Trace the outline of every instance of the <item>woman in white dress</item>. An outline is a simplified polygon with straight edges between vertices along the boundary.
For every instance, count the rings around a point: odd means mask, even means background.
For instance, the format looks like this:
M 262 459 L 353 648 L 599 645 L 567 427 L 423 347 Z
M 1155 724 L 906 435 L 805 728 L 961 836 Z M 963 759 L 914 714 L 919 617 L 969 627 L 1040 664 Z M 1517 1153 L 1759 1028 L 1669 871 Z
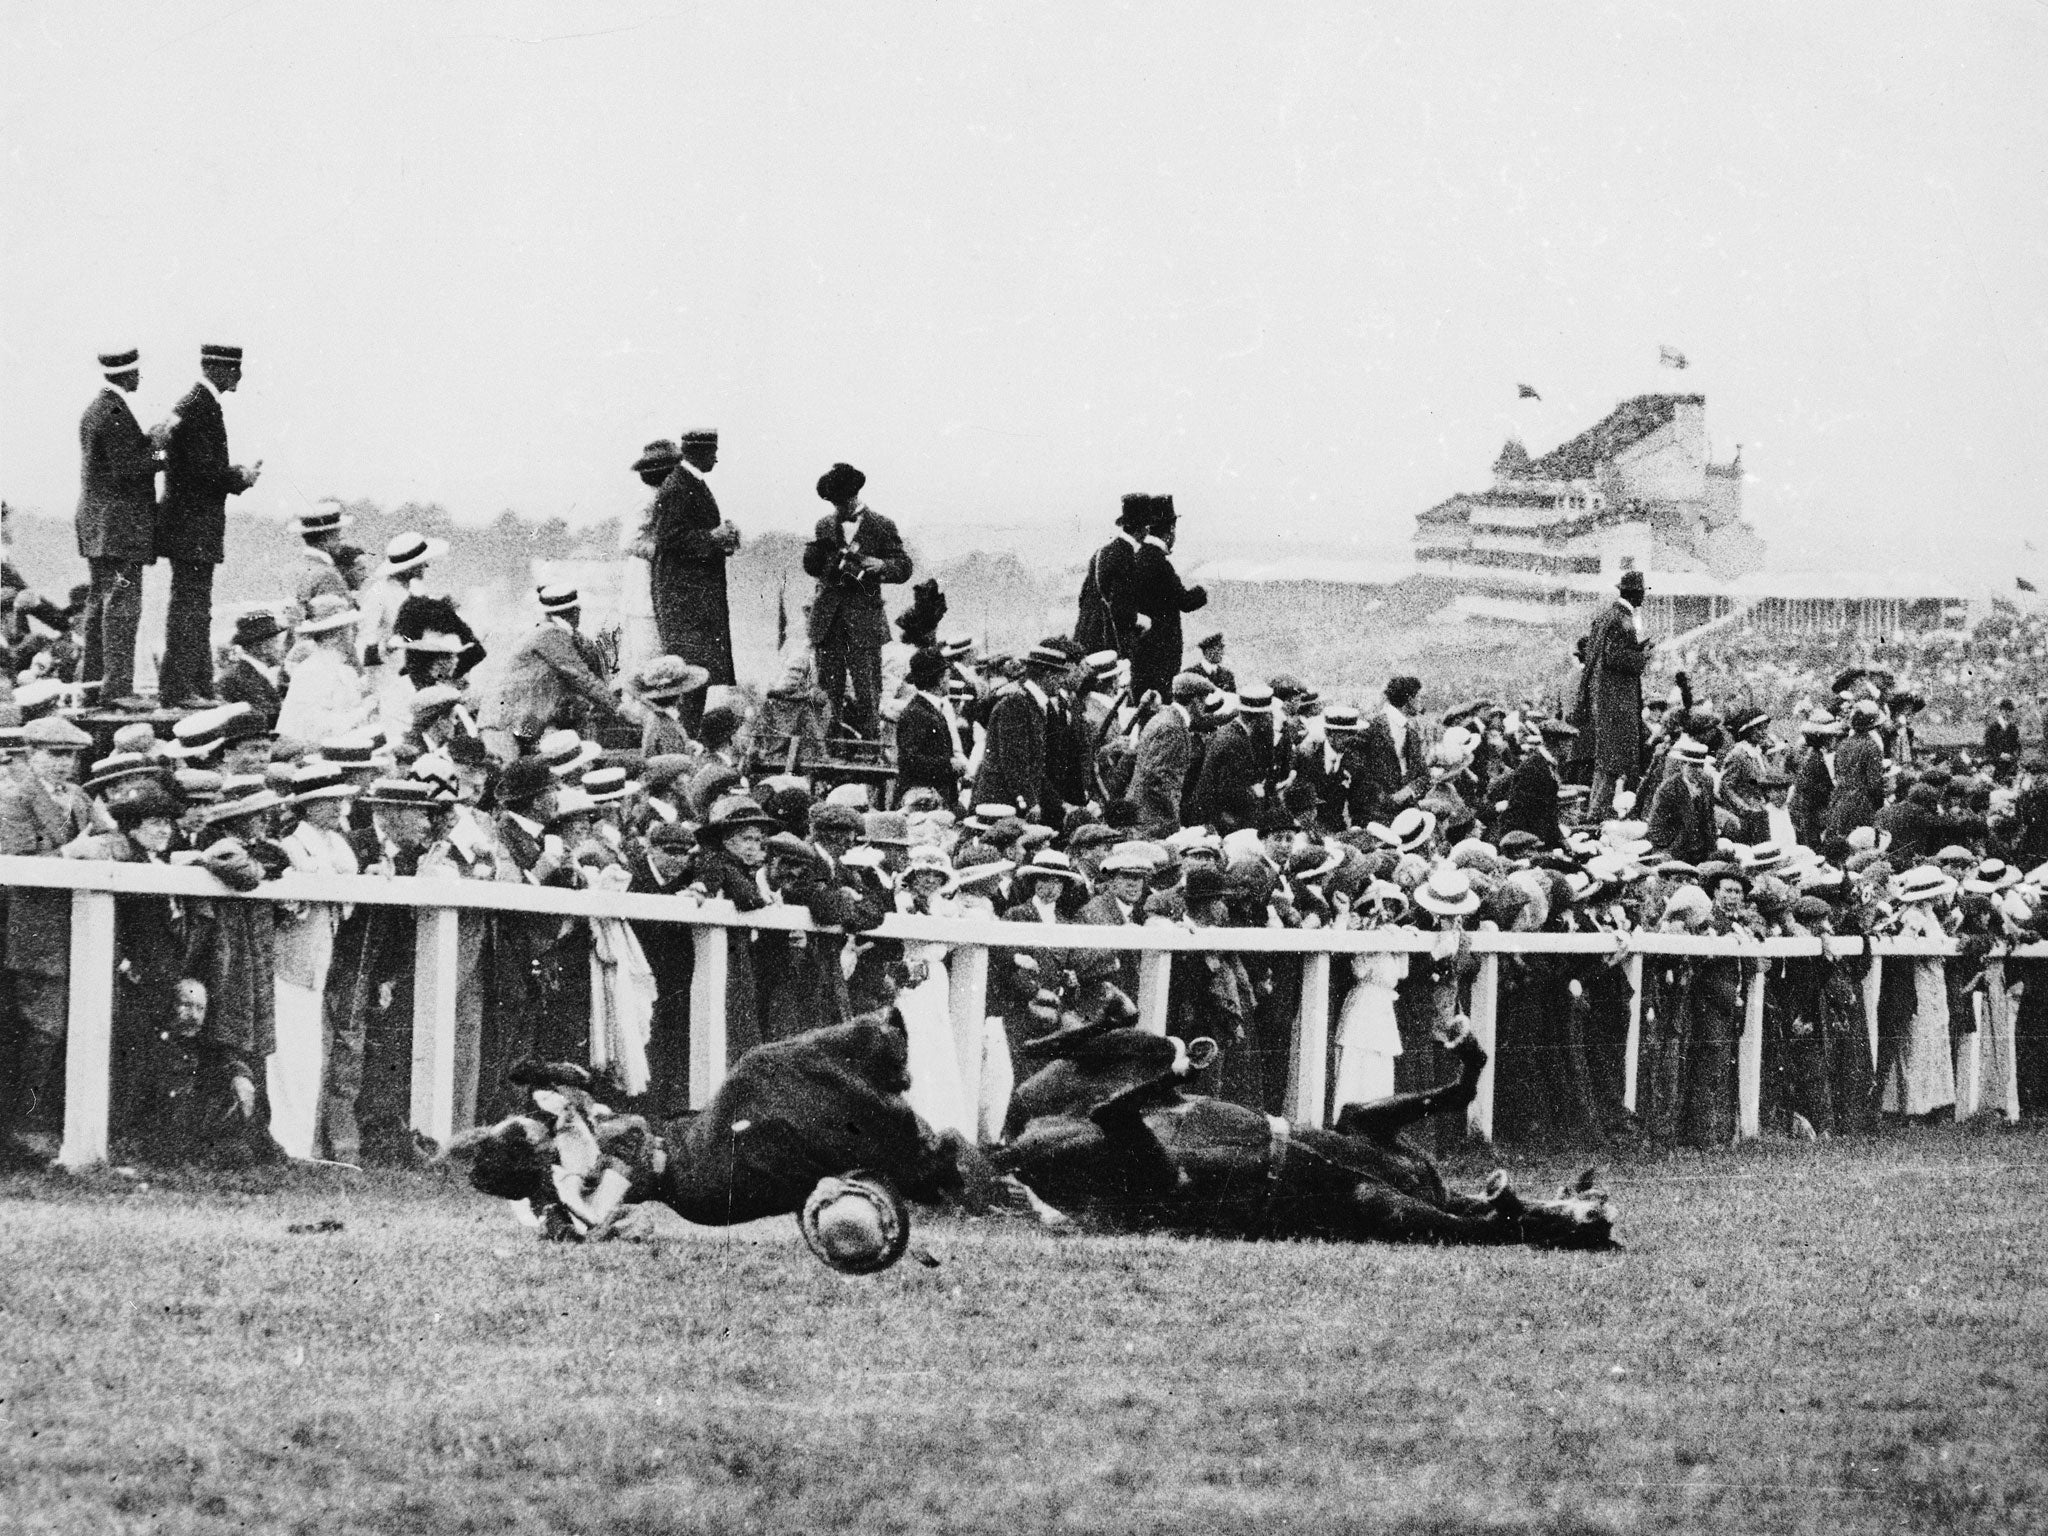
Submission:
M 908 1037 L 909 1103 L 936 1131 L 954 1130 L 971 1142 L 977 1140 L 978 1094 L 967 1091 L 952 1021 L 950 976 L 945 962 L 952 945 L 912 941 L 906 944 L 904 958 L 914 974 L 920 965 L 924 976 L 899 994 L 896 1003 Z M 896 893 L 896 910 L 914 915 L 957 916 L 953 903 L 943 893 L 952 881 L 951 861 L 941 848 L 926 844 L 912 849 Z
M 377 710 L 376 700 L 365 696 L 364 681 L 355 661 L 354 635 L 358 614 L 346 598 L 324 593 L 312 598 L 307 616 L 297 625 L 296 634 L 312 644 L 294 664 L 276 727 L 278 736 L 304 742 L 319 742 L 351 732 L 369 721 Z
M 1920 1117 L 1953 1104 L 1956 1098 L 1945 964 L 1938 956 L 1911 959 L 1913 1007 L 1910 1025 L 1884 1078 L 1880 1106 L 1882 1112 Z M 1956 890 L 1955 882 L 1934 865 L 1923 865 L 1908 870 L 1892 883 L 1892 895 L 1900 910 L 1896 935 L 1902 938 L 1946 939 L 1952 935 L 1943 918 Z
M 1354 982 L 1343 1004 L 1337 1031 L 1337 1063 L 1333 1086 L 1333 1106 L 1372 1102 L 1395 1093 L 1395 1059 L 1403 1054 L 1395 1012 L 1396 989 L 1408 972 L 1408 954 L 1404 952 L 1361 953 L 1350 957 Z M 1408 900 L 1398 887 L 1376 880 L 1361 896 L 1358 910 L 1339 919 L 1339 926 L 1365 926 L 1360 917 L 1375 926 L 1397 923 L 1407 914 Z
M 303 1159 L 315 1156 L 326 1053 L 325 993 L 335 933 L 351 908 L 341 904 L 303 903 L 280 909 L 274 954 L 276 1049 L 267 1062 L 267 1084 L 271 1108 L 271 1135 L 289 1156 Z M 301 819 L 280 843 L 294 871 L 318 877 L 359 874 L 357 857 L 346 833 L 346 807 L 359 791 L 342 768 L 313 759 L 293 772 L 291 800 Z

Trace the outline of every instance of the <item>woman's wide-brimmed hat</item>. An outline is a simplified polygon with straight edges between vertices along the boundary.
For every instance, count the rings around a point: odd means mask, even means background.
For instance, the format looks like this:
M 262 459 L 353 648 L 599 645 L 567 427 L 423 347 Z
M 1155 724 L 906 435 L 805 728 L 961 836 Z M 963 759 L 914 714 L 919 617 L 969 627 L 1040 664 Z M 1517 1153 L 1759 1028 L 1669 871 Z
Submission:
M 651 659 L 636 671 L 632 679 L 632 690 L 644 698 L 657 701 L 676 698 L 707 687 L 710 677 L 709 670 L 673 655 L 661 655 Z
M 290 800 L 294 803 L 304 803 L 317 800 L 355 798 L 360 790 L 342 766 L 317 757 L 301 764 L 292 771 Z
M 184 808 L 159 779 L 147 778 L 124 783 L 119 791 L 107 797 L 105 803 L 107 811 L 120 829 L 130 830 L 144 820 L 155 818 L 175 820 L 182 814 Z
M 273 809 L 285 803 L 285 798 L 273 790 L 262 775 L 235 775 L 222 780 L 220 800 L 195 810 L 191 814 L 199 824 L 210 825 Z
M 647 444 L 640 455 L 631 466 L 633 472 L 639 474 L 673 470 L 679 461 L 678 449 L 672 440 L 660 439 Z
M 1414 893 L 1415 903 L 1424 909 L 1440 916 L 1469 915 L 1479 909 L 1480 897 L 1464 869 L 1439 863 Z
M 1019 880 L 1027 882 L 1043 878 L 1058 878 L 1085 889 L 1088 883 L 1066 855 L 1055 850 L 1042 849 L 1018 869 Z
M 326 633 L 354 626 L 360 621 L 359 611 L 348 598 L 336 594 L 322 593 L 314 596 L 308 604 L 306 616 L 294 627 L 300 636 Z
M 1391 823 L 1370 822 L 1366 830 L 1375 840 L 1400 852 L 1413 852 L 1426 844 L 1436 831 L 1437 819 L 1434 813 L 1418 807 L 1409 807 L 1400 812 Z
M 901 1199 L 886 1181 L 863 1170 L 838 1177 L 824 1177 L 806 1200 L 798 1221 L 807 1246 L 826 1266 L 845 1274 L 868 1275 L 888 1269 L 908 1248 L 910 1227 L 908 1214 Z
M 926 843 L 911 848 L 902 876 L 903 880 L 918 874 L 938 875 L 947 883 L 951 882 L 954 872 L 950 858 L 938 844 Z
M 766 813 L 751 795 L 741 793 L 723 796 L 711 806 L 699 834 L 700 844 L 713 842 L 720 838 L 750 827 L 771 831 L 781 828 L 781 824 Z

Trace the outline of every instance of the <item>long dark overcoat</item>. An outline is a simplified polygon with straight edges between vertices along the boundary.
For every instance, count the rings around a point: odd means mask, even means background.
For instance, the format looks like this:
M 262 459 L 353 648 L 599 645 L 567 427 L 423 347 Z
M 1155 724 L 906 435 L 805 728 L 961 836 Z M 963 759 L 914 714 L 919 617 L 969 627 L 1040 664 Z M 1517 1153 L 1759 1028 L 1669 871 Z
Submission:
M 1595 621 L 1586 647 L 1586 662 L 1571 723 L 1579 729 L 1581 744 L 1591 737 L 1590 760 L 1596 769 L 1618 775 L 1633 775 L 1641 771 L 1644 650 L 1637 636 L 1629 606 L 1618 598 Z
M 248 481 L 230 460 L 223 413 L 219 401 L 204 384 L 195 384 L 179 403 L 168 424 L 165 467 L 165 495 L 156 522 L 154 549 L 158 557 L 219 565 L 224 560 L 225 498 L 248 489 Z
M 685 465 L 678 465 L 660 488 L 648 513 L 654 548 L 650 562 L 650 589 L 662 650 L 707 669 L 710 683 L 729 686 L 735 684 L 725 552 L 712 538 L 722 521 L 714 494 L 702 476 Z

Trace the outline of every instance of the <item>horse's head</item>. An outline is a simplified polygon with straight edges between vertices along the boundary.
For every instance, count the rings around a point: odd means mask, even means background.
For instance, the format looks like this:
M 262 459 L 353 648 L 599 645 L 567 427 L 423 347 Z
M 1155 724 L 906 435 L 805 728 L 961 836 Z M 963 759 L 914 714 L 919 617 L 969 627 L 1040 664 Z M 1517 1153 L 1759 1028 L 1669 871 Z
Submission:
M 1607 1192 L 1596 1184 L 1594 1169 L 1588 1168 L 1573 1182 L 1562 1186 L 1556 1201 L 1525 1201 L 1513 1188 L 1505 1170 L 1495 1170 L 1486 1183 L 1485 1197 L 1499 1218 L 1518 1224 L 1522 1241 L 1532 1246 L 1596 1251 L 1619 1248 L 1612 1236 L 1615 1213 Z

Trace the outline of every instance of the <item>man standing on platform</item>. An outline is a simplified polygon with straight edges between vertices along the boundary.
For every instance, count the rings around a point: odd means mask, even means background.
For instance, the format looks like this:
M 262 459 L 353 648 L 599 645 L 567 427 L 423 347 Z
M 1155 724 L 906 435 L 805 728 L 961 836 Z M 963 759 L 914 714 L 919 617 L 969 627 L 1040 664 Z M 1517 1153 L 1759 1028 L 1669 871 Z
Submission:
M 83 680 L 101 680 L 100 701 L 106 707 L 129 709 L 147 707 L 134 696 L 134 660 L 141 612 L 143 567 L 155 561 L 154 448 L 125 398 L 140 386 L 138 350 L 99 354 L 106 385 L 86 409 L 81 425 L 81 494 L 75 518 L 79 552 L 89 563 L 91 580 L 84 616 Z
M 231 462 L 220 396 L 237 389 L 242 375 L 242 348 L 210 344 L 201 348 L 201 377 L 157 432 L 164 457 L 165 489 L 157 520 L 154 551 L 172 565 L 164 651 L 158 689 L 162 704 L 174 707 L 210 704 L 214 684 L 210 646 L 211 604 L 214 568 L 224 560 L 225 499 L 254 487 L 261 473 L 261 460 L 246 467 Z
M 1171 558 L 1178 521 L 1171 495 L 1153 496 L 1146 534 L 1137 555 L 1133 576 L 1133 601 L 1139 634 L 1131 649 L 1133 699 L 1141 699 L 1151 691 L 1163 701 L 1170 696 L 1172 680 L 1181 670 L 1183 644 L 1182 614 L 1204 607 L 1208 596 L 1202 587 L 1184 587 Z
M 1112 651 L 1128 658 L 1138 635 L 1133 584 L 1138 553 L 1156 498 L 1142 494 L 1125 494 L 1117 521 L 1118 536 L 1092 555 L 1081 589 L 1074 637 L 1085 653 Z
M 709 672 L 709 684 L 731 686 L 735 684 L 725 561 L 739 548 L 740 532 L 723 519 L 706 477 L 717 462 L 719 438 L 716 430 L 692 430 L 682 436 L 678 457 L 649 509 L 638 550 L 649 562 L 651 597 L 661 649 Z M 694 737 L 699 729 L 709 687 L 688 693 L 677 702 L 683 726 Z
M 1581 744 L 1590 740 L 1590 758 L 1593 773 L 1591 795 L 1586 814 L 1589 821 L 1600 822 L 1612 816 L 1616 789 L 1632 786 L 1642 771 L 1642 675 L 1652 642 L 1642 636 L 1639 609 L 1647 593 L 1642 571 L 1630 568 L 1619 578 L 1616 600 L 1596 618 L 1586 644 L 1577 702 L 1569 722 L 1579 731 Z
M 803 570 L 819 582 L 809 620 L 810 638 L 817 660 L 817 683 L 826 696 L 834 733 L 843 724 L 871 740 L 877 735 L 882 649 L 889 637 L 880 586 L 908 582 L 912 567 L 894 522 L 866 507 L 860 498 L 866 476 L 854 466 L 838 462 L 817 482 L 817 493 L 835 509 L 819 520 L 803 556 Z M 847 711 L 843 696 L 850 677 L 854 707 Z

